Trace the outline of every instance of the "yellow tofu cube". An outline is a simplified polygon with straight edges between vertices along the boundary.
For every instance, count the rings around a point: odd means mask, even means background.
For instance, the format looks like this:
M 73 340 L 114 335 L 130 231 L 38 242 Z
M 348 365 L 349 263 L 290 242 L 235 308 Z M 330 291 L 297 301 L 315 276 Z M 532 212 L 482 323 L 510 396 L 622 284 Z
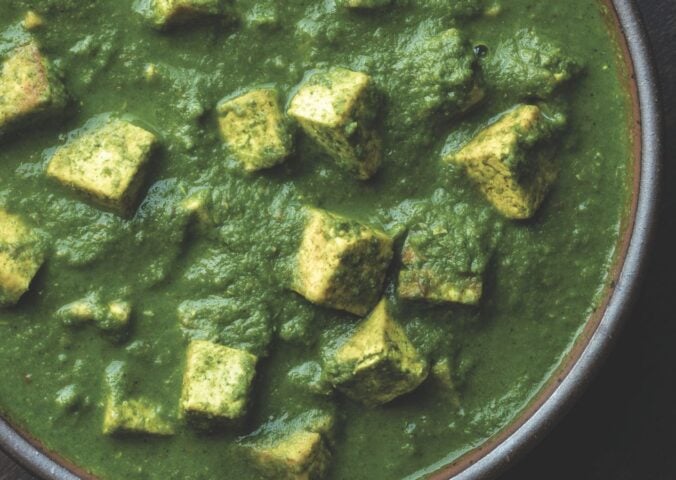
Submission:
M 269 442 L 264 442 L 251 447 L 250 454 L 257 467 L 266 478 L 281 480 L 309 480 L 323 478 L 329 462 L 330 453 L 321 434 L 315 432 L 299 430 Z
M 58 113 L 66 107 L 67 97 L 62 83 L 54 73 L 51 64 L 41 53 L 37 43 L 29 42 L 10 51 L 3 64 L 0 74 L 0 133 L 27 122 Z
M 28 227 L 20 217 L 9 213 L 0 208 L 0 307 L 15 305 L 28 289 L 32 280 L 44 261 L 44 252 L 36 233 Z
M 399 276 L 397 291 L 398 297 L 410 300 L 425 300 L 440 303 L 444 302 L 471 305 L 478 305 L 481 299 L 483 291 L 483 283 L 481 278 L 477 276 L 460 277 L 452 279 L 444 278 L 432 270 L 426 269 L 413 269 L 401 269 Z M 412 258 L 408 256 L 404 258 Z
M 402 250 L 402 267 L 399 273 L 397 291 L 398 297 L 410 300 L 425 300 L 433 302 L 443 302 L 458 303 L 470 305 L 477 305 L 482 297 L 483 287 L 482 275 L 475 272 L 442 272 L 434 268 L 435 261 L 427 262 L 425 251 L 420 251 L 419 246 L 415 244 L 415 231 L 407 239 Z
M 367 179 L 375 174 L 381 163 L 381 140 L 375 128 L 378 105 L 376 92 L 371 77 L 364 73 L 351 71 L 343 68 L 334 68 L 327 71 L 313 73 L 306 79 L 290 102 L 288 113 L 299 122 L 304 131 L 318 143 L 337 162 L 360 179 Z
M 349 397 L 368 406 L 381 405 L 415 389 L 424 381 L 428 374 L 428 365 L 408 338 L 403 329 L 392 316 L 388 301 L 383 299 L 369 316 L 358 327 L 355 333 L 338 349 L 333 357 L 329 359 L 326 366 L 335 386 Z
M 188 348 L 180 405 L 182 414 L 191 419 L 211 421 L 229 421 L 238 419 L 244 416 L 247 410 L 251 386 L 255 373 L 257 357 L 245 351 L 227 347 L 210 342 L 198 340 L 191 342 Z
M 201 18 L 219 16 L 225 14 L 230 3 L 230 0 L 146 0 L 146 4 L 141 8 L 143 14 L 158 28 L 164 28 L 192 22 Z
M 475 181 L 484 195 L 503 216 L 513 219 L 528 219 L 534 215 L 556 177 L 557 173 L 546 150 L 539 148 L 542 141 L 550 137 L 553 131 L 564 123 L 561 116 L 551 120 L 546 117 L 540 107 L 533 105 L 519 105 L 501 116 L 497 121 L 482 131 L 458 152 L 449 156 L 446 160 L 464 167 L 469 177 Z
M 240 161 L 246 171 L 254 171 L 271 167 L 284 161 L 291 154 L 292 142 L 292 137 L 280 106 L 277 91 L 265 88 L 251 91 L 238 97 L 222 101 L 218 107 L 218 119 L 221 134 L 233 155 Z
M 96 203 L 121 215 L 129 214 L 136 204 L 136 199 L 144 178 L 145 167 L 157 142 L 155 135 L 143 129 L 125 121 L 117 119 L 109 119 L 91 129 L 87 129 L 75 138 L 56 150 L 47 167 L 47 175 L 63 184 L 84 194 Z
M 386 273 L 393 256 L 392 240 L 384 233 L 349 219 L 338 216 L 322 210 L 311 209 L 297 257 L 296 271 L 291 288 L 313 303 L 350 312 L 356 315 L 366 315 L 378 300 L 382 291 Z
M 110 396 L 107 401 L 104 414 L 103 429 L 103 433 L 107 435 L 124 434 L 136 434 L 159 435 L 164 436 L 174 434 L 174 429 L 170 422 L 164 419 L 161 408 L 157 405 L 145 399 L 120 400 Z

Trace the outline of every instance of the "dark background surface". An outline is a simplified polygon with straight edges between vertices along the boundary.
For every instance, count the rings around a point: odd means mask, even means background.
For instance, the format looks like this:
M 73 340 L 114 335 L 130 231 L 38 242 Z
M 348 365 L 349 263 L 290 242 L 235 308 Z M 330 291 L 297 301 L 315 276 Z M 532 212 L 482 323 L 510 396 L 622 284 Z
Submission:
M 675 218 L 676 190 L 670 188 L 676 180 L 676 169 L 672 159 L 676 158 L 676 0 L 636 0 L 644 18 L 658 65 L 665 127 L 665 150 L 662 199 L 658 230 L 647 275 L 637 304 L 610 357 L 598 376 L 573 409 L 544 441 L 498 480 L 587 480 L 676 480 L 676 287 L 676 237 Z M 0 452 L 0 480 L 31 480 L 35 479 Z

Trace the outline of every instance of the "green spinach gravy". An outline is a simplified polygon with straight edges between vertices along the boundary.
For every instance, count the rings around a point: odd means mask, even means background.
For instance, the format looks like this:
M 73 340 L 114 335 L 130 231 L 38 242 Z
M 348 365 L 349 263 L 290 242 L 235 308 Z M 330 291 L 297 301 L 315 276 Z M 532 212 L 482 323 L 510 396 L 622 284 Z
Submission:
M 631 101 L 622 59 L 600 2 L 442 0 L 145 0 L 133 1 L 17 0 L 0 4 L 0 142 L 0 369 L 0 406 L 5 416 L 82 469 L 106 479 L 305 478 L 350 479 L 419 478 L 486 441 L 522 412 L 558 365 L 601 300 L 630 203 L 632 144 L 630 133 Z

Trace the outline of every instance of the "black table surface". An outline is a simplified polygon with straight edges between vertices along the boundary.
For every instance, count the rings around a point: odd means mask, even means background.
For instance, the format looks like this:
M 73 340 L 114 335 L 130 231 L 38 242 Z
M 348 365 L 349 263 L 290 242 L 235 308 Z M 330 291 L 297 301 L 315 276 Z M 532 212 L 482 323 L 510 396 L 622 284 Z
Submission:
M 637 0 L 647 28 L 658 65 L 666 136 L 662 198 L 658 232 L 646 278 L 637 304 L 613 351 L 594 382 L 570 412 L 546 439 L 498 480 L 592 480 L 676 480 L 676 288 L 674 284 L 676 279 L 676 189 L 670 187 L 676 184 L 676 15 L 676 0 Z M 0 480 L 37 480 L 1 452 L 0 452 Z

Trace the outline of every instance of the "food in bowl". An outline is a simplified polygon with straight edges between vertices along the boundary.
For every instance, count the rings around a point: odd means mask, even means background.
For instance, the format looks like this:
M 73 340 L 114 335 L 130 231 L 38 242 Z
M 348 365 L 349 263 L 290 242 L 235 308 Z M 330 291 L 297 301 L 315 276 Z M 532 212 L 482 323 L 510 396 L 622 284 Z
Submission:
M 147 0 L 119 2 L 19 1 L 0 6 L 2 20 L 0 90 L 0 363 L 6 379 L 0 385 L 0 408 L 5 416 L 64 461 L 97 478 L 418 478 L 454 460 L 505 428 L 526 407 L 569 350 L 592 312 L 600 306 L 631 203 L 632 168 L 631 101 L 624 61 L 601 2 L 357 0 L 295 1 Z

